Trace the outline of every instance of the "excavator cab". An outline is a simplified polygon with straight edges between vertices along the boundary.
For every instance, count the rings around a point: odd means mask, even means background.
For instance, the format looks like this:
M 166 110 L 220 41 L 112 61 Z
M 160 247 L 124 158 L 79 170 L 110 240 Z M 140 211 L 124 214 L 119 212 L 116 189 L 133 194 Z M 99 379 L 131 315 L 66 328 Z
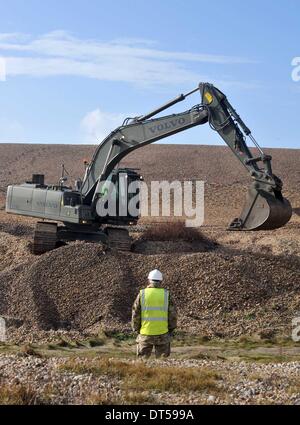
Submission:
M 101 218 L 101 222 L 118 225 L 136 224 L 139 217 L 139 182 L 141 181 L 141 177 L 135 170 L 127 168 L 118 168 L 113 170 L 107 180 L 108 184 L 112 183 L 112 190 L 109 190 L 110 194 L 109 196 L 113 198 L 112 201 L 115 205 L 113 209 L 113 214 L 109 214 L 105 217 Z M 104 183 L 101 190 L 103 195 L 107 195 L 108 190 L 108 186 Z M 108 208 L 108 199 L 106 202 L 105 208 Z

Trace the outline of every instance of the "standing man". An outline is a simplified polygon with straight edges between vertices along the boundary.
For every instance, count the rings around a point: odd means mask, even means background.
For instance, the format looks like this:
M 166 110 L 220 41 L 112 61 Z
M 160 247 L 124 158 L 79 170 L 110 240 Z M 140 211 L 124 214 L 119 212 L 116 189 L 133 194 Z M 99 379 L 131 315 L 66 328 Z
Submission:
M 149 273 L 148 277 L 149 285 L 140 291 L 134 303 L 132 311 L 132 330 L 139 333 L 137 340 L 137 355 L 140 357 L 150 357 L 153 347 L 155 348 L 155 354 L 157 358 L 162 356 L 167 358 L 170 354 L 170 335 L 175 329 L 177 325 L 177 318 L 176 309 L 170 298 L 169 291 L 160 287 L 163 279 L 162 273 L 156 269 Z

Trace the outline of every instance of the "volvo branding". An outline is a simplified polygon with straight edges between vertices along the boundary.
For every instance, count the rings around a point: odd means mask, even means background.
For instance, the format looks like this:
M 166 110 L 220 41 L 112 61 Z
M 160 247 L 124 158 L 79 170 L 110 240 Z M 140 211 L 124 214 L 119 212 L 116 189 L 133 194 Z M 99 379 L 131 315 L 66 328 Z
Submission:
M 176 128 L 185 124 L 186 122 L 186 118 L 182 117 L 178 118 L 171 119 L 168 121 L 163 122 L 149 127 L 151 134 L 155 134 L 159 132 L 168 131 Z

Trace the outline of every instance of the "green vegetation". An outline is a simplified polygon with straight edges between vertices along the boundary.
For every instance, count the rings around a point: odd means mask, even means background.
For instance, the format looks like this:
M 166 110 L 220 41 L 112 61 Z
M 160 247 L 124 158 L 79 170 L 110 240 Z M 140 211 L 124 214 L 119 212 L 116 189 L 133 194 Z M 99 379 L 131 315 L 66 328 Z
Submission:
M 131 343 L 135 342 L 136 336 L 134 333 L 130 332 L 125 333 L 119 332 L 105 332 L 106 337 L 109 338 L 116 340 L 114 341 L 123 342 L 127 342 Z
M 300 356 L 300 343 L 293 342 L 291 338 L 280 336 L 270 336 L 268 340 L 268 333 L 261 335 L 244 335 L 234 339 L 214 338 L 207 335 L 192 335 L 181 332 L 173 334 L 172 341 L 172 357 L 179 359 L 202 359 L 238 361 L 246 360 L 256 362 L 278 362 L 299 360 Z M 102 357 L 127 358 L 135 358 L 135 335 L 131 333 L 113 333 L 109 333 L 87 337 L 83 340 L 69 339 L 65 337 L 48 344 L 23 344 L 19 345 L 13 344 L 0 344 L 0 354 L 16 354 L 22 356 L 51 357 L 85 357 L 89 358 Z
M 97 337 L 91 337 L 85 340 L 79 341 L 76 340 L 72 341 L 71 341 L 64 338 L 60 338 L 58 342 L 50 344 L 47 345 L 48 349 L 51 350 L 66 349 L 73 350 L 71 349 L 90 348 L 99 347 L 105 345 L 106 341 L 104 339 Z

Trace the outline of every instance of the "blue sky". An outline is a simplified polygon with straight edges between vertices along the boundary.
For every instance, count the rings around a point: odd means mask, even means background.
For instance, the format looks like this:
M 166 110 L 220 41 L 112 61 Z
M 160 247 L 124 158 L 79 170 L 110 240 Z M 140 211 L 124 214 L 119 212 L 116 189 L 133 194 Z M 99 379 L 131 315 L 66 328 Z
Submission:
M 211 82 L 224 91 L 262 146 L 300 148 L 299 136 L 300 81 L 292 80 L 292 59 L 300 56 L 300 2 L 296 0 L 275 1 L 267 0 L 244 2 L 234 0 L 209 2 L 202 0 L 115 0 L 110 2 L 102 0 L 43 0 L 1 0 L 0 27 L 0 55 L 6 62 L 6 81 L 0 82 L 0 142 L 63 143 L 97 143 L 112 129 L 119 125 L 126 116 L 143 114 L 179 94 L 194 88 L 202 80 Z M 171 143 L 220 144 L 219 136 L 208 127 L 201 126 L 166 140 Z M 171 109 L 169 113 L 185 110 L 199 102 L 198 94 Z

